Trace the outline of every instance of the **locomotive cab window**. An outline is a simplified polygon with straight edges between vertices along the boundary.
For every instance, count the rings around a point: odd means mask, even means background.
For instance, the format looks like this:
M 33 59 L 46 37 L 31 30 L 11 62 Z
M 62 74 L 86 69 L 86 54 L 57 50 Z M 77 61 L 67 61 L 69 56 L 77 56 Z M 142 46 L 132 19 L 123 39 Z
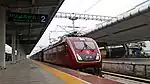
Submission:
M 75 48 L 78 49 L 95 49 L 96 47 L 94 43 L 95 42 L 89 41 L 76 41 L 75 43 L 74 41 Z

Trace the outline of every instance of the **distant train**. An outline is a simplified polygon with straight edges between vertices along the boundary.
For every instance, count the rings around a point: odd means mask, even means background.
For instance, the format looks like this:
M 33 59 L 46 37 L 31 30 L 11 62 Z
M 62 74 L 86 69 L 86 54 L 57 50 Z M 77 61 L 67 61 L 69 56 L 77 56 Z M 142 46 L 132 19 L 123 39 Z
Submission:
M 98 49 L 101 51 L 103 59 L 104 58 L 120 58 L 124 56 L 126 52 L 125 48 L 122 46 L 118 46 L 114 47 L 112 49 L 112 47 L 108 49 L 100 48 Z
M 93 68 L 96 73 L 99 74 L 101 73 L 102 63 L 102 59 L 101 54 L 98 47 L 96 42 L 91 38 L 83 37 L 63 37 L 60 41 L 55 44 L 48 47 L 37 53 L 32 56 L 31 55 L 31 59 L 47 62 L 54 64 L 60 65 L 66 67 L 73 68 L 71 69 L 76 69 L 89 68 L 87 67 Z
M 124 48 L 126 47 L 120 46 L 112 46 L 114 47 L 110 47 L 109 50 L 107 47 L 107 49 L 103 47 L 100 47 L 99 49 L 101 52 L 102 58 L 117 58 L 128 57 L 126 58 L 131 57 L 138 57 L 143 54 L 140 54 L 141 50 L 140 52 L 140 48 L 135 46 L 135 47 L 132 46 L 131 48 L 129 45 L 128 50 L 128 51 Z

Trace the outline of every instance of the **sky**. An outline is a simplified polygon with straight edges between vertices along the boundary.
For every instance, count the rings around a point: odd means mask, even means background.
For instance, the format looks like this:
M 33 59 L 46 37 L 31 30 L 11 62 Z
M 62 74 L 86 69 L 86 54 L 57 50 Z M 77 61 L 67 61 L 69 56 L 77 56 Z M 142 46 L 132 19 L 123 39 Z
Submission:
M 58 11 L 59 12 L 79 13 L 84 14 L 100 15 L 105 16 L 112 16 L 114 17 L 129 10 L 130 9 L 143 2 L 147 0 L 65 0 L 64 2 Z M 50 24 L 47 29 L 44 33 L 40 40 L 37 44 L 35 48 L 33 50 L 31 54 L 31 55 L 35 53 L 37 51 L 41 49 L 41 47 L 46 47 L 50 44 L 49 39 L 50 38 L 58 38 L 58 37 L 63 35 L 67 33 L 65 32 L 50 32 L 53 31 L 65 31 L 60 27 L 56 25 L 64 26 L 64 25 L 68 26 L 72 26 L 72 21 L 68 19 L 62 19 L 54 18 Z M 82 32 L 84 32 L 92 30 L 96 28 L 95 24 L 101 23 L 98 21 L 76 20 L 75 22 L 75 26 L 84 27 L 85 27 Z M 66 29 L 66 30 L 70 31 L 73 29 L 67 28 Z M 78 29 L 76 30 L 81 30 L 79 29 Z

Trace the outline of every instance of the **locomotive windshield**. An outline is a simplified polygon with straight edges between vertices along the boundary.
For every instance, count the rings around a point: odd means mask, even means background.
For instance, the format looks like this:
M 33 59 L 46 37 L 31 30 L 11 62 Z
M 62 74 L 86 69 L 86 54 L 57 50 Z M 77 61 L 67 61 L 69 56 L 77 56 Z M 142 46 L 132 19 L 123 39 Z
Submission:
M 78 41 L 74 42 L 74 44 L 77 50 L 78 49 L 95 49 L 96 47 L 94 43 L 95 42 L 85 41 Z

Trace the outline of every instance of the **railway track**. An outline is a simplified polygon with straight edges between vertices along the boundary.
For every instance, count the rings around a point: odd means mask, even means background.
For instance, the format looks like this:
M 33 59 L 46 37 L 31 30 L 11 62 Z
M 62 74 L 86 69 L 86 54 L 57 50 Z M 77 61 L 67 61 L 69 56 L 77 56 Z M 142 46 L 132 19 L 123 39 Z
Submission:
M 119 77 L 133 80 L 147 83 L 150 83 L 150 80 L 136 77 L 124 75 L 110 72 L 102 71 L 103 74 L 106 74 Z
M 106 75 L 108 75 L 121 78 L 126 79 L 131 81 L 132 79 L 135 83 L 135 81 L 138 82 L 140 83 L 138 84 L 144 84 L 142 83 L 149 84 L 150 84 L 150 80 L 149 79 L 145 79 L 131 76 L 124 75 L 110 72 L 102 71 L 103 75 L 103 76 Z M 105 78 L 109 77 L 107 76 L 108 77 L 104 77 Z M 126 82 L 127 82 L 127 81 L 126 80 Z
M 107 79 L 109 79 L 114 81 L 115 79 L 115 81 L 127 84 L 150 84 L 150 80 L 148 79 L 141 78 L 130 76 L 119 74 L 110 72 L 102 71 L 103 77 Z M 88 74 L 95 75 L 92 69 L 88 69 L 84 71 L 80 71 L 86 74 L 87 73 Z

